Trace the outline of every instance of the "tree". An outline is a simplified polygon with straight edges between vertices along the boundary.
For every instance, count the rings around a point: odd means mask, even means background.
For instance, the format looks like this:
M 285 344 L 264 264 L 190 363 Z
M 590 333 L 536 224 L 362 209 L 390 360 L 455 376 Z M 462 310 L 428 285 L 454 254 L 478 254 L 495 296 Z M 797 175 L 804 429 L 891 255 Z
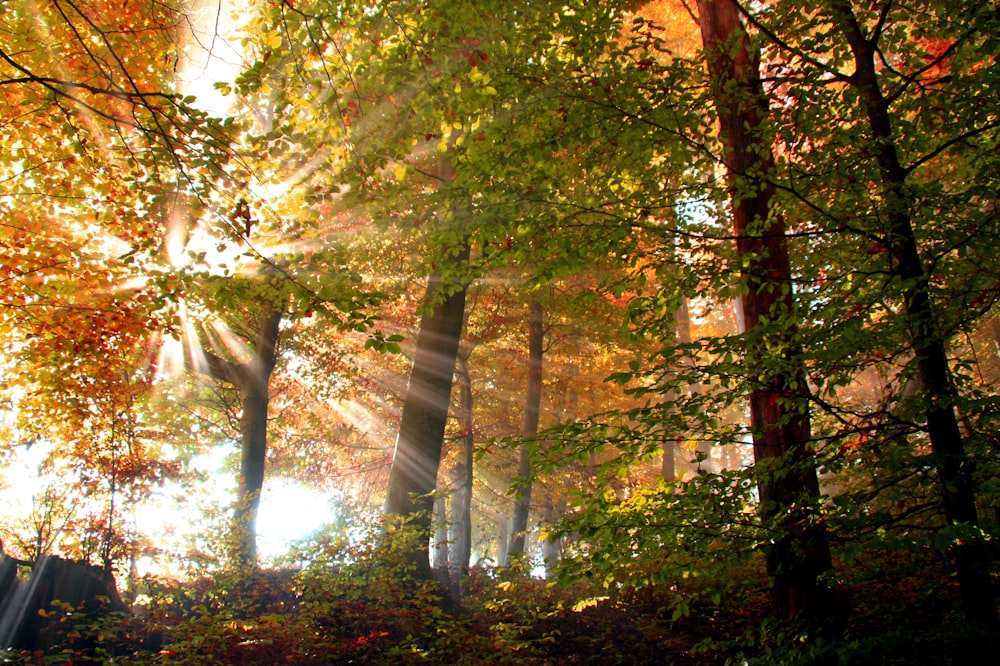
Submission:
M 791 269 L 783 221 L 770 204 L 775 190 L 769 181 L 773 160 L 764 129 L 769 114 L 757 69 L 758 58 L 742 25 L 738 5 L 729 0 L 705 0 L 699 3 L 699 18 L 717 111 L 732 201 L 732 216 L 739 257 L 744 260 L 746 286 L 741 300 L 750 378 L 754 383 L 749 399 L 761 512 L 768 523 L 774 522 L 778 535 L 768 551 L 768 570 L 772 578 L 772 599 L 778 616 L 818 618 L 829 616 L 833 610 L 830 595 L 820 577 L 832 566 L 824 529 L 818 525 L 816 509 L 819 489 L 810 436 L 805 368 L 796 336 Z
M 471 564 L 473 527 L 472 522 L 472 507 L 474 483 L 475 437 L 474 396 L 469 365 L 470 350 L 458 355 L 456 371 L 460 393 L 458 404 L 460 412 L 460 458 L 454 469 L 453 476 L 450 519 L 453 536 L 449 563 L 458 570 L 460 595 L 464 595 L 464 580 Z
M 300 128 L 313 145 L 334 145 L 332 167 L 351 186 L 349 200 L 372 211 L 376 203 L 397 221 L 419 227 L 423 254 L 423 272 L 431 275 L 410 383 L 404 404 L 386 507 L 389 512 L 416 515 L 428 506 L 410 496 L 433 493 L 446 417 L 466 285 L 498 257 L 486 251 L 512 222 L 504 207 L 494 207 L 480 197 L 486 179 L 472 155 L 483 153 L 477 133 L 494 123 L 505 126 L 505 119 L 491 107 L 498 92 L 490 83 L 488 54 L 480 47 L 480 39 L 456 28 L 449 8 L 405 4 L 371 10 L 364 7 L 341 7 L 339 28 L 327 30 L 328 16 L 282 5 L 269 13 L 266 30 L 281 42 L 288 35 L 302 35 L 306 44 L 330 43 L 332 47 L 295 51 L 293 57 L 269 58 L 244 76 L 245 88 L 268 87 L 285 77 L 281 67 L 296 57 L 311 65 L 297 70 L 296 79 L 310 76 L 300 72 L 318 72 L 301 90 L 324 89 L 341 116 L 339 125 L 329 123 L 329 116 L 311 114 L 304 108 L 293 108 L 287 121 Z M 495 24 L 477 11 L 466 8 L 477 29 L 492 30 Z M 282 101 L 296 99 L 299 88 L 280 87 Z M 428 344 L 440 345 L 445 357 L 425 353 Z M 432 341 L 437 334 L 455 336 L 453 341 Z M 418 526 L 427 527 L 430 515 L 416 519 Z M 416 36 L 423 44 L 419 50 L 409 48 Z M 468 264 L 475 245 L 477 266 Z M 355 41 L 348 31 L 367 36 Z M 341 66 L 346 76 L 331 75 Z M 437 61 L 439 66 L 429 68 L 426 60 Z M 527 226 L 523 235 L 534 235 Z
M 279 337 L 284 305 L 279 299 L 262 301 L 253 315 L 255 323 L 247 360 L 229 361 L 204 348 L 195 350 L 195 358 L 191 359 L 191 366 L 217 380 L 231 384 L 239 395 L 241 404 L 240 419 L 240 459 L 238 491 L 233 522 L 233 561 L 240 567 L 255 566 L 257 561 L 256 534 L 256 522 L 264 481 L 267 456 L 268 407 L 270 399 L 270 380 L 279 356 Z
M 527 323 L 528 333 L 528 383 L 525 394 L 524 422 L 521 434 L 524 439 L 519 449 L 518 479 L 514 505 L 510 521 L 510 535 L 504 560 L 508 563 L 515 557 L 524 555 L 531 503 L 532 477 L 531 450 L 539 431 L 543 383 L 543 365 L 545 332 L 543 306 L 539 300 L 531 300 L 528 307 Z
M 170 453 L 167 438 L 180 432 L 171 421 L 172 410 L 154 394 L 155 368 L 150 366 L 146 345 L 149 337 L 145 309 L 111 296 L 101 299 L 90 297 L 91 308 L 63 308 L 46 315 L 43 326 L 34 327 L 31 338 L 11 335 L 4 340 L 18 349 L 17 363 L 3 369 L 17 419 L 15 430 L 25 450 L 37 446 L 47 453 L 40 468 L 51 483 L 39 496 L 30 518 L 32 535 L 19 535 L 23 557 L 34 559 L 53 553 L 97 563 L 107 569 L 139 555 L 138 535 L 133 522 L 134 510 L 154 489 L 177 479 L 183 467 L 182 456 Z M 160 413 L 155 422 L 150 415 Z
M 415 355 L 403 407 L 386 497 L 385 512 L 390 515 L 406 518 L 420 533 L 429 535 L 432 518 L 432 506 L 451 401 L 451 391 L 464 319 L 466 285 L 451 286 L 444 282 L 440 274 L 429 276 L 424 305 L 430 309 L 422 318 L 417 338 Z M 431 576 L 426 554 L 416 552 L 415 563 L 424 577 Z M 469 250 L 466 245 L 457 250 L 453 260 L 460 266 L 468 261 Z
M 193 99 L 177 94 L 170 67 L 138 65 L 147 59 L 174 60 L 186 35 L 184 10 L 164 5 L 126 5 L 87 0 L 79 2 L 5 3 L 0 42 L 0 85 L 5 93 L 0 115 L 4 130 L 1 248 L 5 258 L 0 274 L 0 326 L 5 383 L 24 433 L 35 430 L 44 444 L 56 447 L 47 465 L 63 476 L 57 488 L 77 510 L 55 547 L 63 552 L 100 561 L 105 566 L 137 555 L 138 543 L 126 515 L 159 484 L 176 478 L 184 464 L 164 445 L 174 431 L 176 411 L 160 403 L 154 393 L 158 338 L 170 324 L 163 312 L 170 281 L 160 263 L 163 224 L 181 189 L 191 196 L 204 196 L 227 154 L 229 127 L 192 107 Z M 91 503 L 70 499 L 77 495 L 89 496 Z

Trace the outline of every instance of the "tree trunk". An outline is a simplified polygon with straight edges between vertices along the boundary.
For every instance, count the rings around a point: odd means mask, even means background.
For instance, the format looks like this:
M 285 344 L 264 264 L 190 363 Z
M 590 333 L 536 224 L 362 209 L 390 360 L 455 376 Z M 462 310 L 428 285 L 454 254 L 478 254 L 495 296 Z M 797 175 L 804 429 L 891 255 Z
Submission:
M 243 413 L 241 419 L 241 456 L 239 494 L 235 518 L 235 524 L 239 538 L 237 556 L 239 564 L 255 564 L 257 560 L 256 525 L 264 479 L 267 448 L 267 423 L 269 399 L 269 381 L 276 362 L 276 349 L 282 315 L 281 310 L 269 305 L 266 309 L 255 343 L 253 359 L 240 367 L 241 382 L 238 387 L 242 396 Z
M 661 461 L 661 474 L 662 480 L 666 483 L 673 483 L 677 478 L 675 459 L 674 459 L 676 447 L 675 442 L 671 439 L 667 439 L 663 444 L 663 451 Z
M 674 314 L 674 322 L 676 341 L 679 345 L 690 344 L 692 340 L 689 307 L 687 298 L 682 297 L 679 305 Z M 663 444 L 663 452 L 661 462 L 661 476 L 664 482 L 671 483 L 677 480 L 676 457 L 679 452 L 678 443 L 668 437 Z M 703 462 L 711 459 L 711 446 L 703 441 L 699 441 L 694 456 L 694 464 L 700 468 L 704 468 Z M 694 366 L 695 360 L 688 352 L 682 357 L 682 363 L 685 369 L 690 371 Z M 665 402 L 670 403 L 677 401 L 678 397 L 672 387 L 664 396 Z M 688 385 L 687 389 L 688 395 L 695 395 L 701 392 L 701 385 L 696 383 Z
M 545 538 L 541 543 L 540 549 L 547 577 L 551 577 L 560 558 L 562 553 L 562 539 L 551 541 Z M 556 505 L 551 504 L 546 508 L 545 517 L 545 521 L 548 525 L 554 523 L 561 518 L 562 512 L 558 509 Z
M 233 363 L 203 350 L 207 367 L 200 369 L 215 379 L 233 384 L 240 396 L 242 411 L 240 419 L 241 453 L 238 493 L 233 522 L 234 562 L 236 566 L 255 566 L 257 561 L 256 524 L 264 478 L 267 449 L 267 424 L 269 400 L 269 381 L 276 363 L 280 324 L 283 315 L 280 307 L 266 303 L 258 326 L 250 360 L 244 363 Z
M 452 565 L 458 570 L 459 592 L 464 594 L 463 581 L 469 570 L 471 563 L 472 529 L 471 513 L 473 482 L 474 444 L 473 397 L 467 357 L 460 355 L 458 359 L 458 372 L 460 392 L 460 407 L 462 426 L 460 461 L 454 470 L 453 485 L 455 489 L 451 502 L 451 524 L 453 532 L 450 554 Z
M 504 563 L 509 564 L 514 557 L 524 555 L 526 537 L 528 529 L 532 486 L 531 476 L 532 472 L 529 442 L 537 438 L 540 420 L 544 343 L 543 306 L 537 301 L 532 301 L 529 305 L 528 318 L 528 383 L 525 408 L 525 417 L 522 435 L 525 441 L 520 446 L 518 476 L 519 482 L 510 524 L 510 537 Z
M 825 531 L 818 527 L 815 506 L 819 493 L 814 456 L 809 446 L 810 430 L 804 364 L 796 344 L 790 267 L 783 219 L 773 213 L 771 203 L 775 188 L 767 181 L 774 164 L 770 148 L 761 137 L 768 110 L 758 71 L 758 57 L 740 20 L 738 6 L 734 0 L 698 0 L 700 25 L 728 172 L 734 231 L 748 289 L 741 301 L 747 345 L 747 375 L 754 384 L 749 395 L 750 413 L 761 516 L 774 532 L 766 563 L 772 582 L 772 600 L 776 614 L 781 618 L 800 617 L 817 621 L 833 615 L 832 595 L 819 578 L 832 565 Z
M 903 285 L 904 309 L 910 342 L 916 358 L 917 373 L 926 406 L 925 414 L 928 437 L 936 460 L 945 516 L 950 524 L 978 525 L 978 520 L 971 469 L 954 405 L 956 396 L 948 361 L 945 343 L 930 294 L 930 281 L 922 260 L 912 224 L 911 213 L 915 204 L 907 190 L 908 171 L 901 165 L 893 133 L 889 101 L 885 98 L 879 82 L 876 58 L 880 58 L 876 37 L 872 39 L 866 37 L 849 3 L 837 1 L 834 5 L 836 19 L 852 51 L 855 71 L 850 81 L 860 95 L 872 137 L 870 145 L 881 174 L 888 231 L 887 246 L 892 254 L 893 272 Z M 1000 631 L 990 573 L 991 557 L 985 541 L 970 534 L 954 544 L 956 567 L 964 611 L 971 621 L 992 632 Z
M 404 518 L 429 538 L 430 534 L 432 506 L 450 403 L 450 395 L 464 317 L 466 286 L 443 285 L 440 272 L 429 276 L 424 303 L 431 310 L 422 317 L 416 343 L 416 351 L 406 394 L 388 484 L 384 513 Z M 429 561 L 425 546 L 412 554 L 419 577 L 431 578 Z M 456 266 L 465 266 L 469 257 L 469 249 L 466 244 L 453 259 Z
M 679 344 L 688 345 L 693 341 L 691 329 L 691 320 L 688 299 L 683 297 L 674 317 L 677 340 Z M 697 442 L 693 461 L 697 468 L 710 472 L 714 470 L 712 459 L 712 450 L 711 443 L 703 438 L 699 438 Z M 694 357 L 689 353 L 684 355 L 684 362 L 688 370 L 694 369 L 696 361 Z M 695 382 L 688 386 L 689 395 L 699 395 L 702 390 L 700 383 Z
M 437 571 L 438 577 L 446 580 L 448 576 L 448 567 L 449 551 L 447 501 L 445 495 L 440 493 L 434 497 L 432 517 L 433 523 L 433 540 L 431 546 L 432 553 L 431 560 L 431 567 Z

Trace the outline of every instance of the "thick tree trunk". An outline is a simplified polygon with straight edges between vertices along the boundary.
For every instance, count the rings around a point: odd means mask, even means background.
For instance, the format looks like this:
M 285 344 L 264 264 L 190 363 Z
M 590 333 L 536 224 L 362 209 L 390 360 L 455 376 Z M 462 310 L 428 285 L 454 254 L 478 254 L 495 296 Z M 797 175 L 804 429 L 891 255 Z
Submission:
M 416 350 L 403 408 L 389 479 L 385 507 L 386 514 L 406 518 L 412 526 L 430 536 L 432 506 L 450 403 L 450 395 L 464 317 L 466 288 L 443 284 L 441 274 L 435 273 L 429 277 L 424 302 L 431 310 L 422 317 L 416 343 Z M 420 577 L 430 578 L 430 568 L 426 547 L 412 554 Z M 453 259 L 457 267 L 466 265 L 470 249 L 465 245 Z
M 978 525 L 978 520 L 971 469 L 954 405 L 956 396 L 949 366 L 945 342 L 930 295 L 930 281 L 922 260 L 910 217 L 915 203 L 907 190 L 907 171 L 900 162 L 893 133 L 889 101 L 885 98 L 879 82 L 876 58 L 880 58 L 876 37 L 872 39 L 866 37 L 849 3 L 838 1 L 834 3 L 836 18 L 854 56 L 854 73 L 851 79 L 863 105 L 872 139 L 870 145 L 881 174 L 888 228 L 887 246 L 892 254 L 895 274 L 903 284 L 904 310 L 926 409 L 925 414 L 928 437 L 936 459 L 945 516 L 950 524 Z M 970 620 L 995 633 L 1000 631 L 996 602 L 990 577 L 991 557 L 984 540 L 968 536 L 955 544 L 956 569 L 965 613 Z
M 526 440 L 532 440 L 537 437 L 540 419 L 543 371 L 544 333 L 543 308 L 539 302 L 533 300 L 529 306 L 527 322 L 529 350 L 528 367 L 528 382 L 525 407 L 525 417 L 522 435 Z M 518 475 L 519 483 L 510 522 L 510 534 L 505 560 L 508 565 L 513 558 L 524 554 L 531 502 L 532 483 L 531 479 L 532 471 L 529 445 L 527 441 L 520 446 Z
M 815 503 L 819 493 L 814 457 L 810 447 L 810 429 L 804 365 L 795 341 L 790 265 L 783 220 L 770 209 L 775 187 L 767 181 L 774 161 L 762 131 L 768 111 L 758 72 L 758 57 L 741 22 L 735 0 L 698 0 L 700 23 L 730 182 L 733 222 L 739 256 L 743 259 L 747 292 L 741 300 L 747 344 L 747 377 L 755 384 L 749 396 L 751 423 L 762 519 L 775 531 L 768 553 L 768 569 L 772 582 L 772 601 L 778 617 L 799 617 L 817 620 L 833 615 L 832 595 L 819 578 L 832 564 L 825 532 L 816 526 Z

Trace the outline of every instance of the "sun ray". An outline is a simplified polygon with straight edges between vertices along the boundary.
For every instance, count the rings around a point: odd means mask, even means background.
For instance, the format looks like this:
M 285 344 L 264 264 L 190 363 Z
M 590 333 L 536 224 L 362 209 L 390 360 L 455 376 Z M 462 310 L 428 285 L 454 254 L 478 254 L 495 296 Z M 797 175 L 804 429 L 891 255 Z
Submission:
M 158 378 L 170 379 L 181 375 L 185 369 L 184 358 L 184 345 L 182 341 L 172 336 L 168 335 L 159 337 L 156 364 L 156 371 Z
M 223 345 L 232 355 L 239 359 L 246 359 L 250 357 L 251 353 L 246 343 L 238 338 L 224 321 L 215 316 L 210 319 L 209 325 Z

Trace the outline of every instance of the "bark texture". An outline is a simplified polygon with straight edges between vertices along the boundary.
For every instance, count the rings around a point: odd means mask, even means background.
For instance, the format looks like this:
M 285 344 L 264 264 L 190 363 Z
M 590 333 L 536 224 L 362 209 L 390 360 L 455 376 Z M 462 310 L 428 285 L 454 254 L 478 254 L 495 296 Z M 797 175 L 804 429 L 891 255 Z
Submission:
M 430 536 L 433 499 L 449 410 L 451 389 L 464 319 L 466 287 L 445 286 L 440 273 L 429 276 L 424 302 L 431 305 L 430 312 L 422 317 L 417 338 L 415 355 L 407 389 L 389 478 L 385 508 L 387 514 L 407 518 L 410 524 Z M 426 550 L 413 555 L 420 576 L 430 578 L 430 567 Z M 465 245 L 454 259 L 460 266 L 468 261 L 469 249 Z
M 832 595 L 820 578 L 832 565 L 826 534 L 817 524 L 814 507 L 819 492 L 814 457 L 810 447 L 810 427 L 804 367 L 796 341 L 796 330 L 791 318 L 794 306 L 784 220 L 771 209 L 775 189 L 768 179 L 773 169 L 773 156 L 764 133 L 768 109 L 759 75 L 758 57 L 740 20 L 739 8 L 734 0 L 698 0 L 699 18 L 729 180 L 734 232 L 744 267 L 743 279 L 748 288 L 740 303 L 747 342 L 747 375 L 754 384 L 749 397 L 752 434 L 762 519 L 772 527 L 774 536 L 768 552 L 768 571 L 772 581 L 772 601 L 777 617 L 798 617 L 818 621 L 833 615 Z
M 458 361 L 458 372 L 460 392 L 459 405 L 462 425 L 460 461 L 455 467 L 453 474 L 453 484 L 454 490 L 451 500 L 451 514 L 452 546 L 450 552 L 450 564 L 457 570 L 459 595 L 464 595 L 464 579 L 471 565 L 472 525 L 471 515 L 474 461 L 474 441 L 473 396 L 467 355 L 460 355 Z

